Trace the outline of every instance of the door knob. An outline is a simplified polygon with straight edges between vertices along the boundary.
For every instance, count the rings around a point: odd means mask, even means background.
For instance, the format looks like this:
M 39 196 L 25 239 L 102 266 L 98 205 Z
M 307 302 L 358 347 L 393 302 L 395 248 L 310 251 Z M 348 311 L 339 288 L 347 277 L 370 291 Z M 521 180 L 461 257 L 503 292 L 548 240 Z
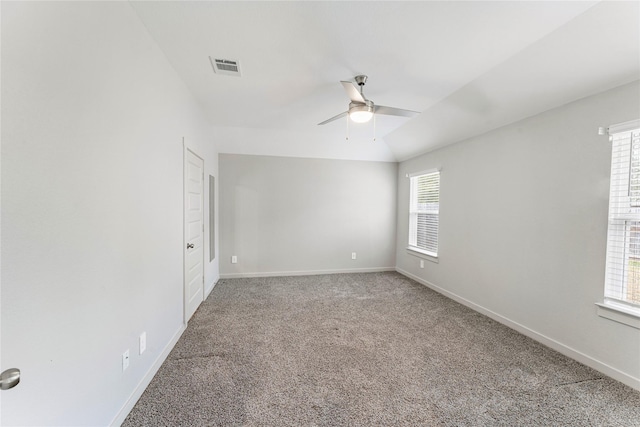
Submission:
M 190 243 L 187 244 L 187 249 L 191 249 L 194 248 L 194 244 Z
M 0 390 L 6 390 L 10 389 L 14 387 L 19 383 L 20 379 L 20 370 L 16 368 L 11 368 L 6 370 L 0 374 Z

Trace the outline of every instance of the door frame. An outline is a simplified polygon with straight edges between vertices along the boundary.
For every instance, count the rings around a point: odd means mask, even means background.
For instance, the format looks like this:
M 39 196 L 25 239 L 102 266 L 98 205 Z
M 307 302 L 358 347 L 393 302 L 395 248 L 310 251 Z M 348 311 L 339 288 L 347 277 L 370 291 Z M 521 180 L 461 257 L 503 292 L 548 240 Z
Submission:
M 182 161 L 183 165 L 183 196 L 182 213 L 183 219 L 182 223 L 183 239 L 182 251 L 183 263 L 183 302 L 182 306 L 183 310 L 183 323 L 186 327 L 188 323 L 188 304 L 189 300 L 188 289 L 188 284 L 186 279 L 187 259 L 187 253 L 186 249 L 187 241 L 187 219 L 185 214 L 187 199 L 186 182 L 187 184 L 187 156 L 188 152 L 199 158 L 202 162 L 203 167 L 201 180 L 202 184 L 201 200 L 202 212 L 202 216 L 201 220 L 202 226 L 202 265 L 202 295 L 204 301 L 205 262 L 205 238 L 204 225 L 205 209 L 204 204 L 205 200 L 204 167 L 205 163 L 204 158 L 197 153 L 193 148 L 189 147 L 183 136 L 183 157 Z

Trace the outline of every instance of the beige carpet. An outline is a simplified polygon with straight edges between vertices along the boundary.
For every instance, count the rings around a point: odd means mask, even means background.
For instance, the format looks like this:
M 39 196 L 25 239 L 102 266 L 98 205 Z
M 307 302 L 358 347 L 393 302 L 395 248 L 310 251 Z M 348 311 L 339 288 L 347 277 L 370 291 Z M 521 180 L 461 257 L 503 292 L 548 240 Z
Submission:
M 640 426 L 640 393 L 612 380 L 395 272 L 314 276 L 221 280 L 190 321 L 190 325 L 125 422 L 124 426 L 544 426 Z

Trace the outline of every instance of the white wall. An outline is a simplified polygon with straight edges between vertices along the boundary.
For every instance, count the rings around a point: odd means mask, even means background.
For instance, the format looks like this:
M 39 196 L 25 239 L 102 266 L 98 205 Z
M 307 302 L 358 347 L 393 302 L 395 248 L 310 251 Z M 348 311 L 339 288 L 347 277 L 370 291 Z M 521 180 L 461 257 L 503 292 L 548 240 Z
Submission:
M 604 277 L 611 147 L 606 136 L 597 136 L 597 127 L 640 118 L 640 84 L 635 82 L 572 103 L 451 146 L 402 162 L 399 167 L 398 198 L 397 265 L 399 270 L 438 287 L 450 295 L 460 297 L 475 308 L 492 312 L 493 316 L 616 378 L 636 387 L 640 386 L 640 330 L 597 316 L 595 302 L 602 302 Z M 404 174 L 441 166 L 441 210 L 439 263 L 425 262 L 425 269 L 419 269 L 419 258 L 407 253 L 409 186 Z
M 367 271 L 379 269 L 392 269 L 395 265 L 395 214 L 397 175 L 397 163 L 220 154 L 220 248 L 222 277 L 333 272 L 340 271 Z M 230 264 L 232 254 L 238 257 L 238 264 Z M 351 260 L 351 252 L 357 252 L 357 260 Z
M 206 174 L 217 174 L 217 156 L 200 108 L 149 36 L 128 2 L 2 2 L 2 368 L 17 367 L 22 370 L 22 382 L 14 389 L 2 392 L 2 425 L 106 425 L 126 414 L 127 402 L 140 391 L 139 385 L 183 329 L 183 214 L 183 139 L 205 159 Z M 206 282 L 209 289 L 218 278 L 217 260 L 206 267 Z M 147 352 L 137 355 L 137 339 L 142 330 L 147 332 Z M 121 372 L 121 353 L 128 348 L 132 352 L 129 370 Z

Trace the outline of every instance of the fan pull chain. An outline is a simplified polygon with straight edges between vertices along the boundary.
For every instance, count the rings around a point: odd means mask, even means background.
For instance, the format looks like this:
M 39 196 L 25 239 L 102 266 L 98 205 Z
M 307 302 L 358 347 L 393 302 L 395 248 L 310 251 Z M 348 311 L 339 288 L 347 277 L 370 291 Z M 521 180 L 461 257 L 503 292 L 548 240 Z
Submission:
M 349 123 L 350 119 L 348 114 L 347 113 L 347 118 L 346 123 L 347 121 L 346 134 L 346 138 L 345 138 L 348 142 L 349 138 Z
M 377 141 L 376 140 L 376 115 L 374 111 L 373 116 L 373 142 Z

